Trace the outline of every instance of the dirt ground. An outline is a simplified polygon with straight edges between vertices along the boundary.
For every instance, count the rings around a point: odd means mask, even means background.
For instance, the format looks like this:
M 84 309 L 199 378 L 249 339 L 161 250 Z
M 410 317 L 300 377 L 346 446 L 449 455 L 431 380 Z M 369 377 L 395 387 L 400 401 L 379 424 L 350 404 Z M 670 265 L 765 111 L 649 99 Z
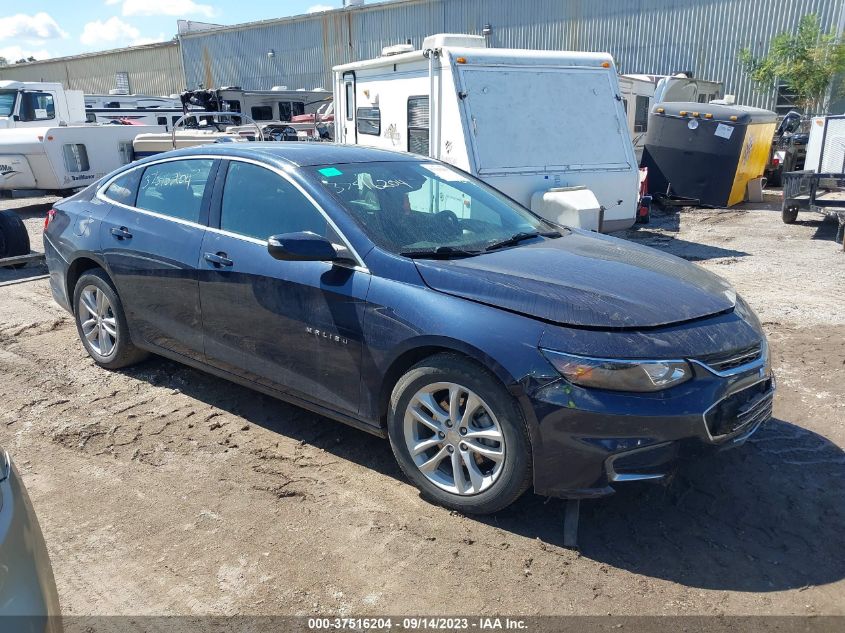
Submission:
M 19 466 L 41 522 L 54 567 L 63 610 L 68 615 L 121 614 L 701 614 L 845 614 L 845 253 L 833 242 L 834 226 L 806 213 L 792 226 L 782 225 L 776 199 L 771 203 L 730 210 L 692 210 L 656 217 L 651 224 L 621 235 L 692 260 L 730 280 L 761 316 L 770 339 L 779 384 L 774 419 L 744 446 L 686 466 L 668 486 L 628 485 L 611 498 L 583 503 L 579 552 L 562 548 L 563 502 L 527 495 L 509 510 L 483 520 L 460 516 L 423 501 L 400 473 L 385 441 L 158 357 L 124 372 L 97 369 L 80 346 L 71 317 L 54 304 L 45 279 L 0 286 L 0 441 Z M 15 200 L 1 206 L 20 208 L 40 249 L 40 225 L 49 200 Z M 41 268 L 0 273 L 0 284 L 44 274 Z

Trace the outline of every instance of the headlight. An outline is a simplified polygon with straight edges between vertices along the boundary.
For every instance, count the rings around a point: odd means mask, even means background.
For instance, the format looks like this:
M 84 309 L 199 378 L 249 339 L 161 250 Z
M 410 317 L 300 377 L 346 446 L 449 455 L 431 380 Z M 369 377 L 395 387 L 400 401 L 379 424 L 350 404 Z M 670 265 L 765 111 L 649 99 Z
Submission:
M 544 355 L 564 378 L 575 384 L 586 387 L 617 391 L 638 392 L 656 392 L 682 383 L 692 378 L 692 371 L 688 363 L 682 360 L 631 360 L 599 359 L 576 356 L 549 350 L 541 350 Z

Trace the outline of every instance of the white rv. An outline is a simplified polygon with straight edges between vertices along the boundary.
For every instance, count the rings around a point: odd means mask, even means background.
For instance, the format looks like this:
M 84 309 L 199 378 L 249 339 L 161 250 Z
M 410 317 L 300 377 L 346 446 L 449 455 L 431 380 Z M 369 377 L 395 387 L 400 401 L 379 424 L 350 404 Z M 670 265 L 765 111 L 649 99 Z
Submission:
M 319 108 L 332 98 L 325 89 L 306 90 L 300 89 L 291 90 L 286 86 L 276 86 L 269 90 L 245 90 L 239 87 L 226 87 L 214 90 L 194 90 L 183 93 L 182 98 L 186 103 L 201 110 L 210 111 L 243 113 L 260 124 L 275 122 L 290 122 L 296 117 L 317 112 Z
M 109 123 L 114 121 L 127 120 L 140 124 L 149 125 L 162 125 L 169 129 L 184 115 L 182 103 L 178 96 L 163 97 L 140 95 L 120 94 L 116 93 L 107 95 L 84 95 L 86 116 L 89 122 Z
M 84 187 L 117 168 L 133 160 L 133 141 L 138 132 L 164 130 L 161 126 L 103 125 L 78 125 L 0 130 L 0 190 L 39 190 L 58 192 Z
M 586 200 L 582 186 L 591 190 L 603 210 L 599 224 L 602 231 L 620 230 L 632 226 L 637 211 L 639 174 L 626 120 L 613 60 L 609 54 L 509 49 L 487 49 L 483 36 L 441 34 L 426 38 L 421 51 L 406 45 L 384 49 L 382 57 L 334 67 L 335 141 L 412 152 L 442 160 L 474 174 L 526 206 L 543 215 L 567 216 L 549 211 L 549 202 L 578 209 Z
M 692 78 L 682 72 L 672 76 L 662 75 L 628 74 L 619 76 L 620 92 L 626 112 L 626 116 L 632 141 L 638 161 L 641 160 L 648 123 L 648 116 L 652 106 L 658 102 L 693 102 L 706 103 L 722 97 L 723 83 Z
M 655 89 L 655 83 L 646 79 L 633 76 L 620 75 L 619 80 L 620 92 L 625 110 L 628 126 L 638 163 L 641 159 L 644 147 L 648 123 L 648 117 L 653 101 Z
M 161 126 L 115 125 L 98 125 L 86 123 L 84 98 L 82 91 L 66 90 L 58 83 L 0 81 L 0 191 L 28 189 L 59 192 L 85 186 L 118 167 L 133 160 L 132 142 L 139 133 L 164 130 Z

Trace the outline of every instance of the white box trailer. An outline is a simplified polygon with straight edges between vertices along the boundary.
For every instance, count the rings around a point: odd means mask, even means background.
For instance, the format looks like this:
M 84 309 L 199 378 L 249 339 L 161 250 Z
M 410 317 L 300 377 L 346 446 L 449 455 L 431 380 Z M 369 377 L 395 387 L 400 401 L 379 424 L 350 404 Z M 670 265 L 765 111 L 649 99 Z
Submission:
M 535 193 L 556 189 L 555 199 L 564 199 L 569 188 L 581 186 L 591 189 L 603 209 L 600 225 L 603 232 L 625 229 L 634 224 L 638 202 L 639 176 L 613 60 L 610 54 L 512 49 L 487 49 L 483 36 L 440 34 L 425 39 L 422 51 L 403 46 L 385 49 L 383 57 L 334 67 L 335 137 L 337 142 L 413 152 L 442 160 L 474 174 L 529 208 Z M 585 197 L 572 189 L 577 199 L 567 206 L 568 212 Z
M 633 144 L 638 164 L 641 160 L 644 148 L 650 110 L 652 105 L 655 91 L 655 83 L 640 77 L 620 75 L 618 79 L 631 140 Z
M 164 126 L 104 125 L 72 125 L 51 127 L 26 127 L 0 130 L 0 190 L 28 190 L 63 191 L 86 186 L 119 167 L 133 160 L 133 139 L 141 132 L 164 132 Z
M 628 125 L 638 162 L 641 160 L 644 148 L 649 114 L 655 102 L 689 102 L 708 103 L 712 100 L 722 98 L 723 83 L 692 78 L 682 72 L 672 76 L 664 75 L 627 74 L 619 76 L 620 92 L 626 112 Z

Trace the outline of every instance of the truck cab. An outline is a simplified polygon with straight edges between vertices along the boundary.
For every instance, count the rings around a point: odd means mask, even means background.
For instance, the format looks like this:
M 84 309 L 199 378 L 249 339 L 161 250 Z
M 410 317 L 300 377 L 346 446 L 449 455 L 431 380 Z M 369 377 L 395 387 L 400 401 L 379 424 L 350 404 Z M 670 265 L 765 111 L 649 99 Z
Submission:
M 62 84 L 49 82 L 22 82 L 5 80 L 0 82 L 0 129 L 7 129 L 64 125 L 72 123 L 80 123 L 86 121 L 83 91 L 65 90 Z

